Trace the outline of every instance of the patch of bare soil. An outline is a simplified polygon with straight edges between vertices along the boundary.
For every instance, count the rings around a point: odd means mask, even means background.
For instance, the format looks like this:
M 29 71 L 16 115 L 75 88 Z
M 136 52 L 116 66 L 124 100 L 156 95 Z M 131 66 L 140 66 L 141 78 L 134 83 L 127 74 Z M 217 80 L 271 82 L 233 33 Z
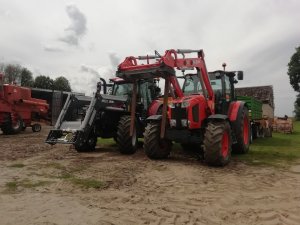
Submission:
M 225 168 L 209 168 L 195 157 L 183 152 L 177 152 L 171 155 L 170 159 L 163 161 L 150 161 L 141 150 L 134 155 L 120 155 L 114 146 L 99 145 L 96 151 L 91 153 L 78 153 L 68 146 L 57 145 L 53 147 L 43 143 L 47 135 L 49 128 L 44 128 L 41 133 L 34 133 L 27 131 L 19 135 L 11 136 L 0 135 L 0 224 L 95 224 L 229 224 L 300 224 L 300 175 L 296 166 L 289 170 L 273 168 L 248 166 L 239 162 L 233 162 Z

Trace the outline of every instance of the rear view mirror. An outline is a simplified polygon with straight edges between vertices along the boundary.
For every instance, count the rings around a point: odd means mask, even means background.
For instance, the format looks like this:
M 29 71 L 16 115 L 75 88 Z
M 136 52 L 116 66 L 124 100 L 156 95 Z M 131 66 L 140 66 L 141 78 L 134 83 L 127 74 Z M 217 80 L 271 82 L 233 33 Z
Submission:
M 238 80 L 243 80 L 243 71 L 237 71 L 237 76 Z

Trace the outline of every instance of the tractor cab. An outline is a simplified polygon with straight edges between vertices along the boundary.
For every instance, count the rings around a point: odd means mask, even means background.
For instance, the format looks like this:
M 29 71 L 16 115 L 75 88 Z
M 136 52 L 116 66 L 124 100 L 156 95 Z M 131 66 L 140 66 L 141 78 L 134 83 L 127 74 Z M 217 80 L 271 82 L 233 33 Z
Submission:
M 212 88 L 215 94 L 215 98 L 216 108 L 215 106 L 216 113 L 225 114 L 227 114 L 230 104 L 232 101 L 236 100 L 235 94 L 235 90 L 234 85 L 238 82 L 235 78 L 236 74 L 238 78 L 238 80 L 242 80 L 243 78 L 243 72 L 241 71 L 226 71 L 218 70 L 213 72 L 209 72 L 209 77 Z
M 150 107 L 151 103 L 161 95 L 161 89 L 159 88 L 157 82 L 159 81 L 156 79 L 146 79 L 142 80 L 139 80 L 137 87 L 137 106 L 140 112 L 142 112 L 146 113 L 148 108 Z M 132 94 L 133 84 L 130 82 L 124 80 L 124 79 L 116 77 L 109 80 L 114 84 L 112 84 L 111 95 L 118 96 L 125 96 L 130 98 Z
M 243 71 L 228 71 L 216 70 L 218 71 L 208 72 L 209 80 L 215 96 L 215 113 L 227 114 L 230 103 L 236 99 L 235 96 L 234 85 L 238 82 L 235 78 L 236 74 L 239 80 L 243 79 Z M 203 90 L 200 79 L 197 73 L 192 74 L 188 74 L 184 75 L 184 82 L 182 88 L 182 90 L 185 96 L 196 95 L 203 95 Z

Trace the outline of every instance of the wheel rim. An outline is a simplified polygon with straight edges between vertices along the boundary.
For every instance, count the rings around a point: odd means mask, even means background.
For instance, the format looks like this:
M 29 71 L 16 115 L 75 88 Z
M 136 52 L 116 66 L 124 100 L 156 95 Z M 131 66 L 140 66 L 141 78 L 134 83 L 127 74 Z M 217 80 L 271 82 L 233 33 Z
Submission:
M 224 132 L 222 139 L 222 147 L 221 151 L 222 155 L 224 158 L 227 157 L 229 149 L 229 139 L 228 132 Z
M 15 130 L 18 129 L 21 125 L 21 120 L 18 119 L 15 125 L 11 127 Z
M 248 117 L 244 117 L 244 122 L 243 131 L 244 143 L 246 146 L 249 142 L 249 122 L 247 118 Z

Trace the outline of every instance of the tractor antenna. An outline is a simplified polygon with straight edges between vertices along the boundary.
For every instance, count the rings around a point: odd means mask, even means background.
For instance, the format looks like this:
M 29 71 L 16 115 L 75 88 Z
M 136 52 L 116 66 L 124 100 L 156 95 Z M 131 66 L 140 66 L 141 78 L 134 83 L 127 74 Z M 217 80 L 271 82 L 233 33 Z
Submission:
M 226 65 L 227 67 L 226 63 L 223 63 L 222 66 L 225 72 Z

